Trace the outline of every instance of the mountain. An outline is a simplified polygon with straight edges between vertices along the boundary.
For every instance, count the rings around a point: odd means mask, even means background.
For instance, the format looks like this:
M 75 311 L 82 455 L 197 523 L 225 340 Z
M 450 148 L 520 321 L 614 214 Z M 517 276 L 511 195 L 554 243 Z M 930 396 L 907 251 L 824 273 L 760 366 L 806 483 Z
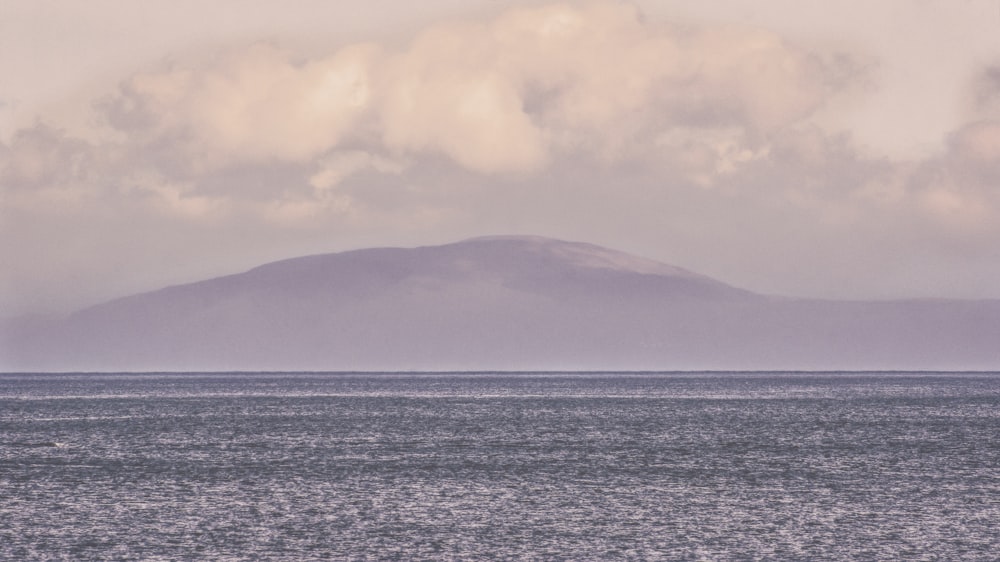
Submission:
M 272 263 L 241 273 L 114 300 L 53 321 L 15 324 L 3 330 L 0 367 L 5 370 L 295 370 L 738 369 L 1000 369 L 1000 300 L 956 301 L 943 300 L 856 302 L 792 299 L 760 295 L 675 267 L 588 244 L 533 237 L 488 237 L 433 247 L 371 249 L 296 258 Z

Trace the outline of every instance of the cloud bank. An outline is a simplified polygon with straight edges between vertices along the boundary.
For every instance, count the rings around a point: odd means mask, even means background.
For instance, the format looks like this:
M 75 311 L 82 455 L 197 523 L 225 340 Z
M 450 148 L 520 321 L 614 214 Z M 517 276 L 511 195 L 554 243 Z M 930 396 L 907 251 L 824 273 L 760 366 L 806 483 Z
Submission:
M 608 160 L 625 157 L 638 145 L 678 127 L 710 130 L 738 126 L 757 136 L 770 134 L 812 113 L 857 70 L 846 56 L 823 57 L 797 48 L 762 30 L 730 28 L 693 28 L 647 23 L 632 5 L 613 3 L 578 4 L 510 10 L 489 22 L 458 22 L 437 25 L 420 33 L 402 50 L 373 44 L 351 45 L 327 56 L 303 61 L 273 45 L 261 44 L 187 65 L 177 64 L 131 77 L 101 106 L 111 126 L 148 148 L 167 146 L 176 153 L 175 172 L 199 173 L 235 164 L 260 161 L 305 162 L 337 148 L 362 146 L 395 155 L 443 155 L 463 167 L 479 173 L 527 172 L 541 168 L 557 154 L 577 150 Z
M 690 27 L 647 22 L 633 5 L 597 2 L 511 9 L 486 22 L 452 22 L 431 26 L 400 48 L 372 43 L 346 46 L 327 56 L 303 58 L 269 43 L 231 49 L 205 58 L 172 63 L 131 76 L 94 107 L 107 127 L 98 143 L 64 137 L 46 125 L 19 132 L 4 150 L 5 183 L 19 187 L 68 187 L 70 176 L 105 176 L 101 189 L 144 193 L 167 210 L 193 217 L 222 213 L 240 201 L 251 200 L 262 214 L 312 207 L 315 214 L 350 207 L 347 196 L 332 197 L 331 177 L 341 181 L 365 168 L 398 173 L 415 159 L 439 159 L 475 174 L 529 176 L 575 156 L 613 165 L 625 162 L 669 162 L 703 185 L 766 153 L 769 139 L 816 111 L 860 70 L 847 55 L 823 56 L 797 47 L 764 30 L 729 27 Z M 241 191 L 237 185 L 247 172 L 283 170 L 266 194 Z M 353 157 L 382 164 L 349 166 L 351 172 L 328 172 L 329 162 Z M 100 164 L 83 155 L 102 153 Z

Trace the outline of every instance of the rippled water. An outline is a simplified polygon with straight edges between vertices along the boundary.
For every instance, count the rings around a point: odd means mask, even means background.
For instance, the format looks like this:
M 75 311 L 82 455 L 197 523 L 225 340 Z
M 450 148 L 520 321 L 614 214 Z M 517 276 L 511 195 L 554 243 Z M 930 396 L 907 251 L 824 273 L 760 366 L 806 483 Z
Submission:
M 559 559 L 996 559 L 1000 542 L 1000 375 L 996 374 L 481 374 L 373 375 L 319 374 L 0 375 L 0 559 L 225 558 L 349 559 L 504 558 Z

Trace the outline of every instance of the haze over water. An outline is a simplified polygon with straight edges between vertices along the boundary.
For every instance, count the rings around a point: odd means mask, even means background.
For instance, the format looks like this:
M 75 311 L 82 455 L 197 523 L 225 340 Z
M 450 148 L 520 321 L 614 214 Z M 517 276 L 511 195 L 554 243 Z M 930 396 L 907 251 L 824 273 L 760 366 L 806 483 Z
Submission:
M 417 558 L 864 559 L 991 559 L 1000 545 L 1000 445 L 1000 374 L 879 373 L 845 374 L 734 373 L 618 374 L 125 374 L 0 375 L 0 557 L 10 559 L 206 558 L 341 559 Z

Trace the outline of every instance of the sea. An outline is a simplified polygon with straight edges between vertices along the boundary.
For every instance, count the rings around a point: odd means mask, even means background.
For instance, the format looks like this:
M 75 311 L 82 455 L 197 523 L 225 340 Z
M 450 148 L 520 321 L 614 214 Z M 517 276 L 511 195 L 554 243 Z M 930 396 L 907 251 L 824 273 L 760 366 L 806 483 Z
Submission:
M 0 374 L 0 560 L 997 560 L 1000 556 L 1000 373 L 545 373 L 270 373 Z

